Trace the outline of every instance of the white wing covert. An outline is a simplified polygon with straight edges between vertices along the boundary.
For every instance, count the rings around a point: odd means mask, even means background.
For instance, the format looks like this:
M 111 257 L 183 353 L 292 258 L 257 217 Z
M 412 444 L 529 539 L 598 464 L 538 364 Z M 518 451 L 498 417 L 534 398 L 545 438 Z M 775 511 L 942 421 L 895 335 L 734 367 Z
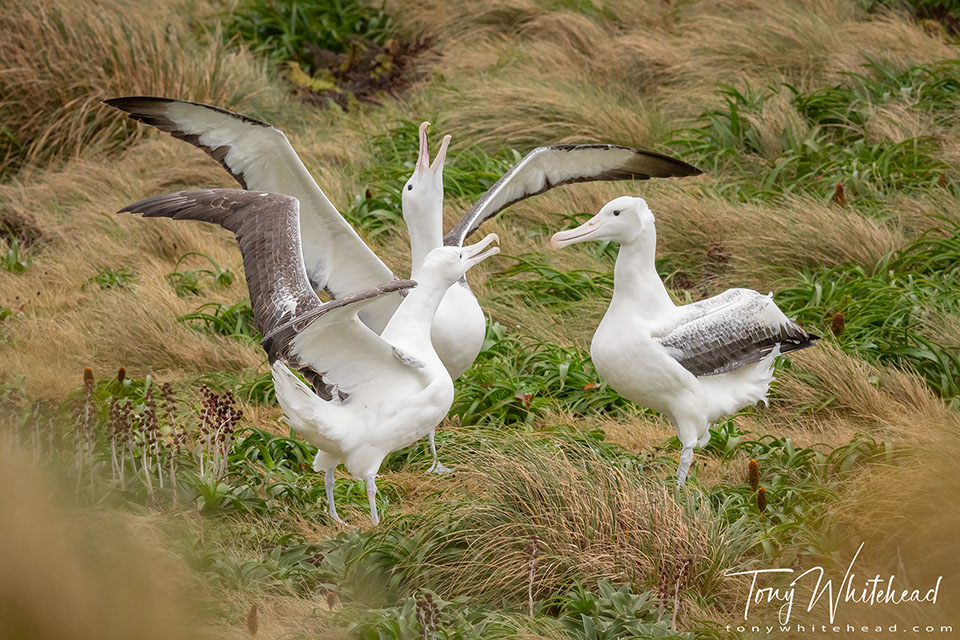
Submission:
M 218 162 L 246 189 L 289 195 L 300 200 L 300 227 L 304 264 L 309 281 L 315 290 L 325 289 L 335 298 L 363 289 L 374 287 L 395 277 L 393 273 L 370 249 L 331 203 L 308 171 L 282 131 L 264 122 L 209 105 L 163 98 L 136 96 L 106 100 L 105 104 L 125 112 L 133 119 L 168 133 L 201 149 Z M 381 331 L 401 301 L 400 295 L 395 293 L 384 297 L 366 308 L 361 315 L 366 323 L 377 331 Z

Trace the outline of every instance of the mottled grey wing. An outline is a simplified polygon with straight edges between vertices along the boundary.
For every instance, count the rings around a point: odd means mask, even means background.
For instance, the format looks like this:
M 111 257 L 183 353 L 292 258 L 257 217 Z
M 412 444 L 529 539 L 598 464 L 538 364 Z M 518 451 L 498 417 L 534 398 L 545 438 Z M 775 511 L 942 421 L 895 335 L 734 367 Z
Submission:
M 659 333 L 656 339 L 682 366 L 695 375 L 706 376 L 722 374 L 763 359 L 779 344 L 783 353 L 812 346 L 818 337 L 808 333 L 785 316 L 770 297 L 754 292 L 749 296 L 741 294 L 735 302 L 726 304 L 717 310 Z
M 444 238 L 444 244 L 459 246 L 485 221 L 515 203 L 561 185 L 589 181 L 642 180 L 654 178 L 689 176 L 702 173 L 699 169 L 682 161 L 662 154 L 615 145 L 601 144 L 558 145 L 535 148 L 497 181 L 475 204 L 467 214 Z
M 105 104 L 125 112 L 133 119 L 156 128 L 200 148 L 217 161 L 245 188 L 295 197 L 300 203 L 300 234 L 302 241 L 302 257 L 309 281 L 315 290 L 324 289 L 337 298 L 390 281 L 395 277 L 391 271 L 364 242 L 328 199 L 308 171 L 282 131 L 264 122 L 209 105 L 157 97 L 135 96 L 106 100 Z M 360 319 L 379 333 L 392 316 L 401 300 L 399 293 L 381 297 L 363 309 Z
M 235 233 L 241 250 L 250 298 L 256 322 L 264 337 L 262 344 L 272 362 L 278 358 L 291 358 L 288 349 L 291 340 L 318 318 L 350 304 L 353 314 L 380 296 L 415 286 L 414 282 L 396 280 L 322 304 L 307 280 L 302 257 L 300 241 L 298 203 L 296 198 L 281 194 L 225 189 L 177 192 L 149 198 L 123 208 L 121 212 L 141 213 L 146 217 L 166 217 L 215 223 Z

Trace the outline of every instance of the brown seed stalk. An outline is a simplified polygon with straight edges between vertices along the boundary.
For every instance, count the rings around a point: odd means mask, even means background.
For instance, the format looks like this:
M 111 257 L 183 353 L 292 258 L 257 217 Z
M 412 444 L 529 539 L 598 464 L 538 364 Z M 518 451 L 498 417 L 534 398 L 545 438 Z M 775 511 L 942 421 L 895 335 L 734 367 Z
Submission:
M 757 492 L 759 485 L 759 469 L 757 461 L 754 459 L 750 459 L 748 466 L 748 480 L 752 491 Z

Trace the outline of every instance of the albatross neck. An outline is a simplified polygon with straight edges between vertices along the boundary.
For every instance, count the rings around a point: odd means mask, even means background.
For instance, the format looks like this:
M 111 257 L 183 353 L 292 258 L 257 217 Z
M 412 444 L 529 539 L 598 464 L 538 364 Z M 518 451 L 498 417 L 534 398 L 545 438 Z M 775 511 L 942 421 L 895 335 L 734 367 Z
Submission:
M 382 334 L 385 339 L 389 339 L 395 345 L 401 343 L 404 348 L 423 353 L 423 350 L 433 351 L 431 332 L 433 320 L 446 291 L 452 283 L 442 281 L 442 279 L 427 273 L 418 278 L 418 286 L 410 290 L 397 309 Z
M 411 278 L 419 281 L 422 275 L 421 271 L 427 254 L 432 250 L 441 246 L 443 242 L 442 235 L 442 199 L 440 204 L 432 203 L 421 210 L 415 211 L 409 216 L 404 216 L 407 223 L 411 246 Z
M 614 280 L 614 291 L 610 309 L 625 308 L 632 314 L 639 314 L 646 317 L 653 317 L 675 307 L 656 269 L 655 263 L 656 247 L 656 231 L 651 228 L 632 241 L 621 244 L 615 267 Z

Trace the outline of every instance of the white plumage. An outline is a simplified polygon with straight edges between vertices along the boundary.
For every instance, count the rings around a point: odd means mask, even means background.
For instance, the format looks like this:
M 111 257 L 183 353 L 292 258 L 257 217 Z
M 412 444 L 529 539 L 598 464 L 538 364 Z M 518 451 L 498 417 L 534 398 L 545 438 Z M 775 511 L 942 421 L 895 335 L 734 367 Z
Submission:
M 785 316 L 770 297 L 748 289 L 732 289 L 712 298 L 678 307 L 670 297 L 655 269 L 656 236 L 654 216 L 641 198 L 620 197 L 605 205 L 598 214 L 576 229 L 555 233 L 551 243 L 557 248 L 588 240 L 608 240 L 621 244 L 616 266 L 613 298 L 593 338 L 590 353 L 599 375 L 625 398 L 663 413 L 673 421 L 683 448 L 678 469 L 678 482 L 685 482 L 695 446 L 705 446 L 709 440 L 709 425 L 760 400 L 766 403 L 775 358 L 782 353 L 811 346 L 818 337 L 807 333 Z
M 439 247 L 425 257 L 417 282 L 396 280 L 322 304 L 310 286 L 301 256 L 297 199 L 285 195 L 221 189 L 174 193 L 152 198 L 128 206 L 122 211 L 216 223 L 235 233 L 243 255 L 245 272 L 255 318 L 264 337 L 262 343 L 270 359 L 277 398 L 291 426 L 318 450 L 313 469 L 324 470 L 330 516 L 339 521 L 333 498 L 333 473 L 341 460 L 353 475 L 366 480 L 372 522 L 377 523 L 375 475 L 386 455 L 427 435 L 446 415 L 454 398 L 453 382 L 432 345 L 430 333 L 434 315 L 446 290 L 472 266 L 498 252 L 494 233 L 469 247 Z M 359 314 L 378 300 L 401 291 L 407 292 L 380 335 L 360 320 Z M 283 360 L 315 382 L 317 393 L 296 377 Z

